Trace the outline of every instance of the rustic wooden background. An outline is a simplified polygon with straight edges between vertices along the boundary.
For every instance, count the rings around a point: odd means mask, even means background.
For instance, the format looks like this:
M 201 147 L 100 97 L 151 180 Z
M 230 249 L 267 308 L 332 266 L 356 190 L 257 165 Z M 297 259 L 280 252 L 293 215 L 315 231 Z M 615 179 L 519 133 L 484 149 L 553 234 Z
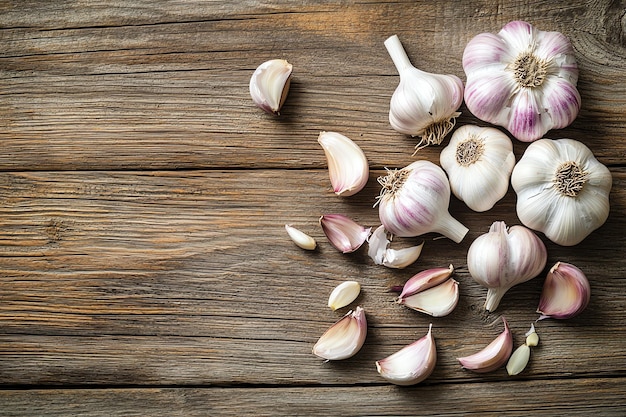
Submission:
M 0 415 L 174 416 L 209 415 L 626 415 L 626 270 L 624 212 L 626 205 L 626 5 L 623 0 L 555 1 L 293 1 L 19 0 L 0 2 Z M 593 293 L 589 307 L 581 316 L 567 321 L 544 320 L 537 327 L 541 340 L 525 373 L 510 378 L 503 369 L 483 376 L 463 371 L 454 358 L 480 350 L 501 331 L 501 314 L 509 320 L 517 347 L 533 320 L 544 275 L 512 289 L 494 314 L 483 313 L 485 290 L 473 282 L 464 268 L 468 245 L 496 220 L 517 224 L 512 191 L 490 212 L 475 214 L 453 197 L 450 212 L 471 229 L 461 245 L 428 235 L 420 261 L 402 272 L 375 266 L 363 250 L 344 256 L 330 246 L 316 221 L 320 215 L 339 211 L 370 227 L 380 224 L 373 205 L 383 167 L 402 167 L 413 161 L 414 140 L 393 131 L 388 124 L 388 103 L 399 79 L 382 41 L 397 33 L 416 67 L 464 76 L 460 60 L 466 43 L 479 32 L 495 32 L 514 19 L 527 20 L 540 29 L 561 31 L 571 39 L 580 67 L 581 114 L 570 127 L 546 134 L 550 138 L 574 138 L 587 144 L 612 173 L 611 214 L 606 224 L 575 248 L 560 247 L 548 242 L 548 268 L 559 260 L 574 263 L 588 273 Z M 370 329 L 364 348 L 354 359 L 325 364 L 310 353 L 315 340 L 348 309 L 332 312 L 325 305 L 332 287 L 347 279 L 359 280 L 364 290 L 357 301 L 366 311 Z M 452 315 L 434 319 L 395 305 L 387 287 L 402 283 L 420 269 L 455 264 L 462 298 Z M 342 132 L 361 146 L 372 165 L 368 187 L 352 198 L 338 198 L 331 192 L 324 154 L 316 139 L 321 130 Z M 438 348 L 438 364 L 432 376 L 420 385 L 403 389 L 388 384 L 377 374 L 373 363 L 424 335 L 431 321 Z M 247 82 L 257 65 L 271 58 L 285 58 L 294 65 L 292 88 L 280 118 L 270 117 L 253 106 Z M 288 222 L 317 238 L 320 249 L 312 253 L 300 250 L 287 238 L 283 226 Z M 421 150 L 418 157 L 438 161 L 439 147 Z M 463 106 L 458 124 L 479 123 Z M 527 145 L 514 143 L 518 158 Z

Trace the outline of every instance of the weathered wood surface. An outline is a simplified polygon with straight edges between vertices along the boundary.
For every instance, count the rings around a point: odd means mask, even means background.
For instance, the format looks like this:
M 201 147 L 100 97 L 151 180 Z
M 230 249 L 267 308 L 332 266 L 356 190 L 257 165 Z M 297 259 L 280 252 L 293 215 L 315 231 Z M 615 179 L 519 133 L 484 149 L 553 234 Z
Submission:
M 626 88 L 622 80 L 626 72 L 625 4 L 617 1 L 559 2 L 334 2 L 172 2 L 119 0 L 96 5 L 71 1 L 0 2 L 0 405 L 0 415 L 421 415 L 510 414 L 623 415 L 626 411 L 625 213 L 626 207 Z M 508 318 L 517 346 L 533 320 L 543 278 L 513 288 L 494 314 L 482 312 L 485 290 L 474 283 L 464 267 L 468 245 L 496 219 L 518 224 L 512 190 L 493 210 L 477 215 L 453 198 L 450 211 L 471 230 L 460 245 L 429 235 L 420 261 L 402 272 L 375 266 L 363 250 L 345 256 L 330 247 L 316 221 L 322 213 L 341 212 L 370 227 L 380 222 L 373 206 L 383 168 L 410 164 L 414 141 L 391 130 L 387 122 L 388 101 L 399 80 L 381 42 L 397 32 L 416 65 L 430 71 L 452 73 L 464 78 L 460 60 L 465 43 L 479 32 L 495 32 L 512 19 L 524 19 L 545 30 L 560 30 L 572 40 L 580 66 L 581 115 L 570 127 L 546 136 L 581 139 L 613 172 L 610 220 L 581 244 L 567 249 L 548 242 L 548 268 L 558 260 L 573 262 L 587 272 L 592 284 L 592 301 L 582 316 L 566 321 L 542 321 L 537 325 L 541 340 L 525 373 L 510 379 L 503 370 L 480 376 L 462 370 L 455 359 L 483 347 L 501 331 L 500 316 Z M 332 312 L 325 305 L 330 290 L 344 279 L 358 279 L 364 289 L 357 302 L 367 310 L 370 333 L 360 354 L 341 363 L 323 363 L 310 353 L 314 341 L 348 309 Z M 386 289 L 424 268 L 457 265 L 462 298 L 451 316 L 434 319 L 397 306 Z M 367 187 L 355 197 L 339 199 L 330 190 L 324 155 L 316 140 L 320 130 L 339 130 L 360 144 L 373 167 Z M 373 363 L 423 335 L 432 321 L 438 348 L 438 366 L 430 379 L 413 388 L 393 388 L 378 376 Z M 252 105 L 248 91 L 249 76 L 258 64 L 273 57 L 287 58 L 296 67 L 291 92 L 280 118 L 266 116 Z M 313 253 L 301 251 L 287 239 L 282 225 L 290 223 L 315 236 L 321 246 Z M 419 157 L 437 161 L 440 147 L 422 150 Z M 463 107 L 459 125 L 479 122 Z M 515 143 L 518 158 L 526 145 Z

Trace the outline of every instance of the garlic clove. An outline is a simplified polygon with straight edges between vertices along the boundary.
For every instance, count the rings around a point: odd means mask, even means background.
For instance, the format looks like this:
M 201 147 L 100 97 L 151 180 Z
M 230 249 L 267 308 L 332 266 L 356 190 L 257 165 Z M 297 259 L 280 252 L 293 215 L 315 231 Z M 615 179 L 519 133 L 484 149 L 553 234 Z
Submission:
M 383 225 L 381 225 L 369 236 L 368 241 L 368 254 L 377 265 L 382 265 L 384 261 L 385 257 L 385 253 L 390 243 L 386 235 L 386 231 Z
M 285 228 L 289 236 L 296 245 L 301 248 L 307 250 L 313 250 L 316 248 L 317 244 L 314 238 L 295 228 L 290 225 L 285 225 Z
M 353 302 L 358 296 L 360 292 L 360 284 L 355 281 L 345 281 L 334 288 L 329 297 L 328 305 L 333 311 L 346 306 Z
M 525 334 L 526 338 L 525 344 L 529 346 L 529 347 L 533 347 L 537 346 L 539 341 L 539 337 L 536 332 L 535 329 L 534 324 L 531 323 L 531 327 L 529 331 Z
M 539 320 L 547 318 L 566 319 L 574 317 L 582 312 L 589 304 L 591 292 L 589 281 L 583 272 L 578 268 L 572 264 L 561 262 L 557 262 L 550 270 L 544 283 L 537 311 L 541 315 Z
M 357 144 L 347 137 L 335 132 L 321 132 L 318 138 L 318 142 L 322 147 L 325 153 L 327 159 L 330 179 L 335 194 L 342 196 L 350 196 L 359 192 L 366 185 L 369 178 L 369 171 L 368 162 L 362 150 Z
M 273 59 L 263 63 L 256 69 L 251 78 L 249 87 L 251 96 L 254 102 L 258 107 L 267 112 L 272 114 L 279 115 L 279 112 L 287 96 L 290 85 L 293 66 L 285 60 L 279 59 Z
M 458 358 L 457 359 L 464 368 L 479 373 L 485 373 L 493 371 L 505 365 L 512 353 L 513 341 L 512 336 L 507 321 L 502 317 L 504 328 L 503 332 L 481 351 L 469 356 Z
M 419 272 L 408 280 L 403 287 L 399 298 L 404 298 L 438 285 L 446 281 L 452 274 L 454 270 L 453 264 L 446 268 L 433 268 Z
M 369 246 L 368 250 L 368 254 L 377 265 L 383 265 L 392 268 L 402 269 L 414 263 L 419 257 L 423 248 L 424 242 L 419 245 L 395 250 L 387 247 L 392 243 L 386 238 L 386 231 L 382 225 L 376 229 L 368 239 Z
M 367 332 L 367 322 L 364 310 L 359 305 L 355 311 L 350 311 L 338 321 L 329 328 L 319 339 L 314 346 L 312 352 L 317 356 L 327 360 L 340 360 L 349 358 L 353 356 L 360 350 L 364 343 Z
M 457 305 L 459 298 L 458 282 L 450 277 L 448 280 L 438 285 L 417 293 L 404 297 L 399 297 L 397 302 L 410 308 L 434 317 L 442 317 L 451 313 Z
M 376 362 L 377 372 L 384 378 L 394 384 L 404 386 L 413 385 L 423 381 L 431 375 L 435 367 L 437 357 L 435 340 L 432 334 L 432 324 L 430 324 L 428 332 L 425 336 L 413 343 L 404 347 L 395 353 L 382 360 Z
M 362 246 L 370 234 L 371 228 L 365 228 L 346 216 L 339 214 L 328 214 L 320 217 L 319 222 L 323 230 L 329 241 L 335 248 L 344 253 L 350 253 L 355 251 Z
M 510 357 L 507 363 L 506 367 L 508 375 L 512 376 L 517 375 L 523 371 L 526 367 L 529 361 L 530 357 L 530 348 L 527 344 L 523 344 L 516 349 Z

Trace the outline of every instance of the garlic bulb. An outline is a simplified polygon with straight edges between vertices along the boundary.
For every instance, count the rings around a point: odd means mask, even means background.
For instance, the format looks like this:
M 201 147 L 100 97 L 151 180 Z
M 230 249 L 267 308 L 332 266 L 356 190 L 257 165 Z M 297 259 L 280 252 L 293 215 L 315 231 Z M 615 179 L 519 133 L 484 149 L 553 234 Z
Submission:
M 513 226 L 508 229 L 503 221 L 496 221 L 491 226 L 489 232 L 478 237 L 470 246 L 467 257 L 468 267 L 470 274 L 475 281 L 488 289 L 485 307 L 486 311 L 494 311 L 498 306 L 502 297 L 513 286 L 527 281 L 537 276 L 544 269 L 547 259 L 547 251 L 545 245 L 531 230 L 519 225 Z
M 503 366 L 508 360 L 512 353 L 513 341 L 512 336 L 507 321 L 502 317 L 504 328 L 503 332 L 481 351 L 469 356 L 458 358 L 457 359 L 465 369 L 478 373 L 485 373 L 493 371 Z
M 588 147 L 580 142 L 569 139 L 552 140 L 542 139 L 529 145 L 522 157 L 513 170 L 511 181 L 514 190 L 517 194 L 517 214 L 522 224 L 530 228 L 544 233 L 548 239 L 560 245 L 569 246 L 578 244 L 593 231 L 601 226 L 607 220 L 609 213 L 609 195 L 612 185 L 612 179 L 610 171 L 596 159 Z
M 360 306 L 354 311 L 350 311 L 338 321 L 335 323 L 322 335 L 313 348 L 313 354 L 327 360 L 339 360 L 346 359 L 353 356 L 360 350 L 364 343 L 367 333 L 367 322 L 364 310 Z
M 295 228 L 290 225 L 285 225 L 285 228 L 288 234 L 294 243 L 299 247 L 306 250 L 313 250 L 316 248 L 317 244 L 314 238 Z
M 423 242 L 419 245 L 400 249 L 393 249 L 388 247 L 391 243 L 386 236 L 386 231 L 382 225 L 376 229 L 368 239 L 369 247 L 368 254 L 377 265 L 383 265 L 392 268 L 402 269 L 414 263 L 419 257 L 425 242 Z
M 293 66 L 285 60 L 279 59 L 273 59 L 263 63 L 256 69 L 251 78 L 249 87 L 251 96 L 254 102 L 258 107 L 267 112 L 272 114 L 279 115 L 279 112 L 283 105 L 288 93 L 290 85 Z
M 541 314 L 540 320 L 545 318 L 566 319 L 571 318 L 581 313 L 589 304 L 591 292 L 589 281 L 583 272 L 578 268 L 572 264 L 561 262 L 557 262 L 550 270 L 545 280 L 541 295 L 537 312 Z
M 369 171 L 368 162 L 363 152 L 359 146 L 347 137 L 335 132 L 321 132 L 317 140 L 323 148 L 328 162 L 329 175 L 335 194 L 342 196 L 350 196 L 355 194 L 361 190 L 367 183 L 369 176 Z
M 365 228 L 346 216 L 339 214 L 328 214 L 320 217 L 319 222 L 323 230 L 329 241 L 335 248 L 344 253 L 350 253 L 355 251 L 362 246 L 370 234 L 371 228 Z
M 360 284 L 355 281 L 345 281 L 334 288 L 329 297 L 328 305 L 333 311 L 346 306 L 353 302 L 358 296 L 360 292 Z
M 455 196 L 466 203 L 469 208 L 478 212 L 486 211 L 492 208 L 496 202 L 504 197 L 508 189 L 509 179 L 515 163 L 512 143 L 508 136 L 497 129 L 488 127 L 480 127 L 472 125 L 464 125 L 454 132 L 448 145 L 442 151 L 440 155 L 440 162 L 442 167 L 447 173 L 452 191 Z
M 581 106 L 581 98 L 576 88 L 578 77 L 578 69 L 573 49 L 568 39 L 562 33 L 539 31 L 527 22 L 514 21 L 505 25 L 498 34 L 482 33 L 473 38 L 465 47 L 462 64 L 467 77 L 465 93 L 465 101 L 470 112 L 480 119 L 506 128 L 513 136 L 522 141 L 529 142 L 539 139 L 549 130 L 563 128 L 572 123 L 577 115 Z
M 388 170 L 388 176 L 377 178 L 382 188 L 377 204 L 379 204 L 379 217 L 383 225 L 388 232 L 401 237 L 412 237 L 431 232 L 440 233 L 458 243 L 462 240 L 469 230 L 449 214 L 448 209 L 450 198 L 450 186 L 445 173 L 441 168 L 429 161 L 421 160 L 413 163 L 399 170 Z
M 413 67 L 397 35 L 392 35 L 384 43 L 400 75 L 400 82 L 392 96 L 390 104 L 389 120 L 393 129 L 401 133 L 421 137 L 420 141 L 417 145 L 416 149 L 433 144 L 439 144 L 454 126 L 456 117 L 460 115 L 458 111 L 463 99 L 463 83 L 457 76 L 428 73 Z
M 432 324 L 430 324 L 428 332 L 425 336 L 413 343 L 404 347 L 395 353 L 386 358 L 376 362 L 377 370 L 382 377 L 394 384 L 404 386 L 413 385 L 421 382 L 431 375 L 435 367 L 437 357 L 435 340 L 432 334 Z

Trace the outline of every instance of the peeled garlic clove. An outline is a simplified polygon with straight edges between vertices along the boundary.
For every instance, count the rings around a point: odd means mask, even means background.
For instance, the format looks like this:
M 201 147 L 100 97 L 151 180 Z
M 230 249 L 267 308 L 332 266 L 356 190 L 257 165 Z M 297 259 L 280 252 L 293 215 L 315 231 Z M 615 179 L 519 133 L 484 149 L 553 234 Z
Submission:
M 378 265 L 383 265 L 392 268 L 402 269 L 414 263 L 420 256 L 424 243 L 419 245 L 401 249 L 392 249 L 388 247 L 391 242 L 386 237 L 386 231 L 382 225 L 376 229 L 368 239 L 369 247 L 368 254 L 374 261 Z
M 459 295 L 458 282 L 450 277 L 448 280 L 443 283 L 412 295 L 398 298 L 398 303 L 420 312 L 436 317 L 442 317 L 447 315 L 453 311 L 457 304 L 459 299 Z
M 531 323 L 531 327 L 529 331 L 524 335 L 528 336 L 526 338 L 525 344 L 530 347 L 538 346 L 539 338 L 535 330 L 534 324 Z
M 527 365 L 529 361 L 530 357 L 530 348 L 527 344 L 523 344 L 516 349 L 510 357 L 506 367 L 509 376 L 517 375 L 523 371 Z
M 274 59 L 265 62 L 256 69 L 251 78 L 249 87 L 251 96 L 254 102 L 258 107 L 267 112 L 278 115 L 281 108 L 287 96 L 290 85 L 293 66 L 285 60 L 279 59 Z
M 499 368 L 505 364 L 511 355 L 513 344 L 512 336 L 507 321 L 502 317 L 504 325 L 504 331 L 483 349 L 479 352 L 469 356 L 458 358 L 457 359 L 464 368 L 479 373 L 485 373 L 493 371 Z
M 404 298 L 430 288 L 438 285 L 446 281 L 452 274 L 454 270 L 453 264 L 446 268 L 434 268 L 422 271 L 410 278 L 403 287 L 399 298 Z
M 355 281 L 345 281 L 333 289 L 329 297 L 328 305 L 333 311 L 346 306 L 353 302 L 358 296 L 360 292 L 360 284 Z
M 359 306 L 355 311 L 351 311 L 330 327 L 320 338 L 314 346 L 312 352 L 317 356 L 327 360 L 340 360 L 349 358 L 355 355 L 362 347 L 366 337 L 367 331 L 367 323 L 364 310 Z
M 320 217 L 319 222 L 325 234 L 330 242 L 335 248 L 344 253 L 350 253 L 356 251 L 363 244 L 370 234 L 371 228 L 366 228 L 358 224 L 346 216 L 339 214 L 328 214 Z
M 285 228 L 288 234 L 294 243 L 301 248 L 307 250 L 314 250 L 317 246 L 315 239 L 301 231 L 295 228 L 290 225 L 285 225 Z
M 436 347 L 434 338 L 432 334 L 432 324 L 430 324 L 428 334 L 410 345 L 404 347 L 395 353 L 386 358 L 376 362 L 377 371 L 385 379 L 397 385 L 406 386 L 416 384 L 424 380 L 432 374 L 436 364 Z
M 325 153 L 327 159 L 330 179 L 335 194 L 342 196 L 351 196 L 363 189 L 369 178 L 369 171 L 368 162 L 361 148 L 349 138 L 336 132 L 321 132 L 318 138 L 318 142 L 322 147 Z
M 550 270 L 545 280 L 538 307 L 537 312 L 541 314 L 540 320 L 545 318 L 566 319 L 571 318 L 581 313 L 587 306 L 590 300 L 591 291 L 589 282 L 584 273 L 578 268 L 572 264 L 561 262 L 557 262 Z

